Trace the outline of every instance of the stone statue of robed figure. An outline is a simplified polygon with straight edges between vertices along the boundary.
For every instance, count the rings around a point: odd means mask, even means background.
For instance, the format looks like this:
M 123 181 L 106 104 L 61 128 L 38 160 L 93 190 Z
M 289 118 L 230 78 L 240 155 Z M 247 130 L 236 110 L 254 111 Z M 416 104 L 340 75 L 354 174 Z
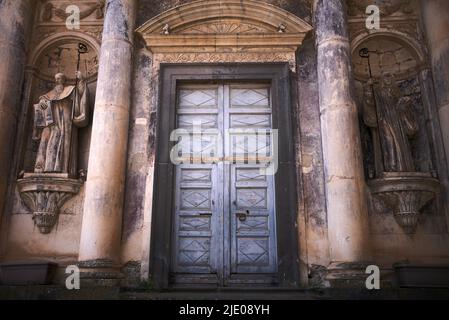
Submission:
M 39 98 L 39 103 L 34 105 L 34 116 L 33 139 L 40 140 L 39 146 L 34 169 L 34 173 L 50 173 L 67 174 L 68 177 L 77 177 L 77 170 L 78 128 L 87 126 L 89 121 L 88 88 L 80 71 L 76 72 L 77 86 L 65 85 L 66 81 L 65 75 L 61 73 L 55 74 L 55 80 L 56 84 L 54 89 Z
M 439 193 L 440 185 L 439 181 L 427 172 L 417 172 L 411 146 L 411 139 L 419 132 L 419 126 L 412 98 L 402 95 L 393 75 L 384 71 L 376 82 L 371 79 L 366 83 L 364 90 L 363 119 L 365 124 L 371 129 L 373 142 L 376 171 L 376 177 L 368 181 L 371 192 L 383 205 L 387 209 L 391 211 L 396 221 L 406 234 L 411 234 L 415 232 L 423 207 Z
M 365 92 L 363 116 L 365 124 L 372 129 L 376 158 L 381 162 L 376 165 L 377 169 L 381 166 L 383 172 L 416 172 L 409 139 L 410 139 L 418 132 L 418 124 L 411 100 L 407 97 L 402 97 L 392 74 L 385 71 L 381 77 L 379 83 L 375 83 L 370 79 L 365 86 Z

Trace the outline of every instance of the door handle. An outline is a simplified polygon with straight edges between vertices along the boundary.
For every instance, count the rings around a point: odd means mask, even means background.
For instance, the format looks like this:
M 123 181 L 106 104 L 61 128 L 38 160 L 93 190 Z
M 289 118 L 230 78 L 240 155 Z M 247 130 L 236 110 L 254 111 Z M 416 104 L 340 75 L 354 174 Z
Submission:
M 239 221 L 243 222 L 247 220 L 247 216 L 249 215 L 249 210 L 246 210 L 246 212 L 237 212 L 236 215 L 239 220 Z

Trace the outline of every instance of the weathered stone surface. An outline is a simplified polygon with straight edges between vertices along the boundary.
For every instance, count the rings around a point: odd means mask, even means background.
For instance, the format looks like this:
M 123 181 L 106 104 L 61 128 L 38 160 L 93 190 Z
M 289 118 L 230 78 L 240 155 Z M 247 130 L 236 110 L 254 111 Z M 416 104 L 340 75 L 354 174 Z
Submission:
M 449 2 L 442 0 L 432 0 L 428 1 L 421 1 L 422 14 L 430 49 L 434 82 L 438 108 L 439 112 L 440 120 L 443 125 L 441 126 L 446 153 L 446 159 L 449 159 L 449 126 L 443 124 L 449 123 Z
M 116 262 L 120 260 L 120 245 L 126 163 L 126 154 L 128 137 L 132 66 L 133 34 L 136 8 L 134 0 L 109 0 L 106 4 L 106 12 L 99 71 L 97 92 L 90 150 L 89 168 L 86 186 L 86 198 L 84 204 L 84 210 L 80 244 L 79 261 L 106 259 Z
M 0 55 L 2 58 L 2 68 L 0 74 L 0 175 L 0 225 L 5 203 L 5 197 L 12 159 L 15 133 L 20 105 L 22 84 L 24 76 L 24 67 L 26 59 L 26 52 L 27 42 L 32 21 L 33 3 L 28 0 L 6 0 L 0 2 Z
M 145 245 L 145 237 L 149 235 L 144 231 L 150 228 L 145 222 L 145 217 L 151 214 L 146 205 L 148 193 L 152 188 L 151 178 L 153 173 L 155 145 L 156 117 L 156 106 L 153 89 L 157 86 L 152 75 L 152 55 L 142 43 L 136 42 L 134 65 L 132 100 L 130 120 L 128 156 L 126 185 L 125 192 L 125 200 L 122 243 L 123 247 L 122 256 L 123 263 L 132 260 L 141 261 Z
M 330 259 L 335 262 L 351 262 L 362 261 L 369 257 L 367 212 L 365 195 L 365 191 L 356 105 L 351 92 L 351 73 L 349 53 L 349 44 L 344 6 L 344 2 L 340 0 L 317 0 L 316 5 L 316 35 L 318 75 L 324 166 L 329 237 Z
M 299 183 L 302 187 L 304 206 L 304 213 L 307 224 L 305 225 L 307 237 L 303 240 L 307 241 L 307 253 L 304 258 L 309 266 L 318 265 L 328 265 L 329 261 L 328 225 L 327 220 L 325 197 L 323 160 L 321 140 L 320 112 L 319 101 L 317 66 L 315 44 L 315 38 L 309 37 L 297 53 L 298 92 L 299 104 L 297 118 L 297 148 L 299 151 L 301 160 L 298 164 L 298 176 L 302 178 Z
M 27 2 L 2 0 L 0 4 L 0 54 L 7 58 L 0 75 L 0 110 L 0 147 L 8 152 L 0 154 L 0 173 L 5 178 L 9 172 L 3 164 L 17 158 L 14 173 L 33 170 L 38 144 L 31 142 L 32 104 L 53 87 L 52 75 L 60 71 L 67 73 L 69 84 L 74 84 L 76 47 L 81 40 L 89 46 L 89 53 L 82 57 L 81 70 L 85 72 L 91 96 L 95 98 L 100 43 L 102 37 L 104 9 L 106 16 L 91 152 L 89 160 L 90 126 L 80 132 L 79 168 L 89 169 L 89 187 L 81 186 L 80 192 L 61 207 L 58 222 L 50 234 L 44 235 L 35 227 L 15 185 L 10 185 L 11 197 L 2 227 L 0 245 L 7 249 L 0 253 L 2 261 L 22 260 L 34 257 L 57 260 L 61 267 L 59 281 L 64 286 L 66 264 L 75 264 L 79 254 L 84 271 L 82 284 L 152 288 L 149 271 L 151 240 L 154 166 L 158 126 L 163 126 L 157 114 L 160 65 L 164 63 L 289 63 L 296 99 L 295 151 L 297 158 L 298 222 L 301 286 L 319 287 L 357 285 L 364 288 L 364 261 L 372 245 L 374 263 L 382 267 L 382 289 L 386 278 L 395 280 L 390 266 L 395 262 L 406 259 L 429 264 L 449 262 L 447 199 L 447 169 L 442 140 L 448 141 L 449 106 L 448 85 L 448 16 L 447 0 L 421 0 L 421 9 L 416 4 L 420 1 L 388 0 L 372 0 L 382 8 L 381 30 L 366 31 L 364 20 L 367 1 L 315 0 L 315 20 L 312 19 L 312 1 L 280 0 L 255 1 L 260 5 L 268 3 L 286 10 L 310 24 L 314 21 L 316 34 L 309 34 L 296 53 L 296 48 L 302 39 L 293 33 L 303 24 L 280 25 L 282 15 L 270 16 L 273 8 L 247 16 L 197 17 L 185 20 L 182 14 L 177 15 L 177 25 L 163 28 L 163 20 L 159 21 L 145 39 L 134 40 L 130 1 L 82 1 L 56 0 L 38 1 L 32 36 L 27 35 L 23 19 L 28 15 L 19 4 Z M 421 131 L 410 142 L 416 170 L 430 173 L 439 179 L 443 188 L 436 200 L 423 206 L 416 233 L 408 236 L 395 221 L 393 211 L 376 199 L 365 200 L 361 155 L 363 150 L 367 178 L 374 166 L 374 156 L 366 137 L 371 135 L 365 129 L 363 149 L 359 144 L 357 119 L 361 124 L 361 107 L 357 110 L 352 90 L 362 99 L 362 85 L 368 78 L 367 61 L 357 55 L 362 45 L 378 51 L 371 61 L 374 74 L 387 70 L 397 77 L 402 95 L 412 98 Z M 103 294 L 90 287 L 78 295 L 57 288 L 37 289 L 35 295 L 53 298 L 93 297 L 136 298 L 184 297 L 190 294 L 120 293 L 113 289 Z M 194 3 L 186 0 L 140 0 L 136 26 L 141 26 L 151 18 L 179 5 Z M 79 5 L 81 10 L 81 30 L 67 31 L 64 8 L 70 4 Z M 339 297 L 338 291 L 283 295 L 288 298 Z M 354 44 L 350 49 L 345 14 L 347 8 L 350 13 L 350 37 Z M 24 61 L 28 60 L 27 81 L 20 90 Z M 2 294 L 24 296 L 17 288 L 3 288 Z M 370 206 L 370 231 L 363 217 L 367 201 Z M 239 8 L 252 1 L 222 1 L 218 8 L 232 2 Z M 393 290 L 385 296 L 404 297 L 410 294 Z M 12 9 L 17 10 L 16 25 L 7 19 Z M 348 291 L 351 298 L 369 294 L 364 291 Z M 15 138 L 18 154 L 13 159 L 11 143 Z M 205 292 L 201 297 L 219 297 L 216 292 Z M 28 109 L 28 114 L 19 112 L 19 95 L 23 109 Z M 20 125 L 17 136 L 13 126 L 17 121 Z M 265 298 L 276 296 L 271 292 L 263 292 Z M 423 24 L 426 30 L 427 45 L 421 29 Z M 28 41 L 30 49 L 25 60 L 25 48 Z M 80 249 L 81 222 L 83 218 L 84 222 Z M 432 62 L 432 74 L 426 64 Z M 351 78 L 354 74 L 356 81 L 353 87 Z M 245 37 L 251 41 L 238 42 Z M 350 58 L 355 65 L 351 71 Z
M 138 20 L 137 25 L 141 25 L 153 17 L 161 13 L 174 7 L 192 2 L 191 0 L 163 0 L 159 1 L 147 0 L 139 0 L 139 9 Z M 277 6 L 294 14 L 304 19 L 309 22 L 311 21 L 312 0 L 262 0 L 265 2 Z

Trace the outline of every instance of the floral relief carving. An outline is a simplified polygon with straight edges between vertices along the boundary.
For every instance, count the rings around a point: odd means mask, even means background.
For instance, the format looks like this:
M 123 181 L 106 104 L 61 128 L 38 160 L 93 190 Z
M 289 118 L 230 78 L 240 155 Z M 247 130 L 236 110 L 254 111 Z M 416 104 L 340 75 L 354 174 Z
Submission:
M 260 26 L 244 23 L 237 21 L 230 21 L 221 23 L 220 22 L 214 23 L 202 24 L 189 27 L 179 32 L 181 34 L 241 34 L 262 33 L 273 32 L 273 30 L 269 30 Z
M 214 63 L 233 62 L 288 62 L 292 70 L 294 70 L 296 65 L 294 53 L 282 52 L 269 54 L 265 53 L 169 53 L 158 55 L 156 58 L 159 63 L 183 63 L 206 62 Z

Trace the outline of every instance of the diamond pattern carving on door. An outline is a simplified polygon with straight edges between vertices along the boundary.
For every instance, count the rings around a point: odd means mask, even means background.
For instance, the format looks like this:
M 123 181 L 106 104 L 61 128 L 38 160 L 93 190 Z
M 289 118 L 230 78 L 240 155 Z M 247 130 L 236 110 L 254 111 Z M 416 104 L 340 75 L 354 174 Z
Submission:
M 210 190 L 192 189 L 194 190 L 185 189 L 181 189 L 181 208 L 186 209 L 210 209 Z
M 208 239 L 198 239 L 180 238 L 180 264 L 186 266 L 195 266 L 200 265 L 207 266 L 209 262 L 210 243 Z
M 271 139 L 269 133 L 265 134 L 258 132 L 251 131 L 248 133 L 241 133 L 234 131 L 229 135 L 232 140 L 231 145 L 233 155 L 235 156 L 251 158 L 254 161 L 259 158 L 264 157 L 269 157 L 271 153 L 271 145 L 270 143 Z
M 268 230 L 268 217 L 260 216 L 256 217 L 247 217 L 246 221 L 242 221 L 238 220 L 237 223 L 238 223 L 237 228 L 238 231 L 244 231 L 248 232 L 255 231 L 263 231 Z
M 184 182 L 193 182 L 197 181 L 206 182 L 210 182 L 211 180 L 211 170 L 193 169 L 185 169 L 180 172 L 182 172 L 182 176 L 181 181 Z
M 247 181 L 265 181 L 266 179 L 266 175 L 262 174 L 261 173 L 259 168 L 254 168 L 256 169 L 237 169 L 236 172 L 236 179 L 238 182 Z
M 262 106 L 269 107 L 269 92 L 267 88 L 257 89 L 242 89 L 234 88 L 231 92 L 231 107 L 247 107 Z
M 210 230 L 210 218 L 208 217 L 197 217 L 181 216 L 180 219 L 180 230 L 185 231 L 206 231 Z
M 253 114 L 249 115 L 242 115 L 238 114 L 236 115 L 232 115 L 231 118 L 231 127 L 234 128 L 265 128 L 270 127 L 270 114 L 262 115 Z
M 238 188 L 237 191 L 237 205 L 238 209 L 255 208 L 266 208 L 267 196 L 266 189 L 258 189 L 252 188 L 246 189 L 242 189 Z
M 217 124 L 217 120 L 215 115 L 183 115 L 179 117 L 178 126 L 180 128 L 191 128 L 195 126 L 197 127 L 204 128 L 216 128 Z
M 265 266 L 269 263 L 268 250 L 268 241 L 265 239 L 260 239 L 242 238 L 238 240 L 238 265 Z
M 247 281 L 245 277 L 257 274 L 260 279 L 274 274 L 277 270 L 274 195 L 274 177 L 263 174 L 264 162 L 259 158 L 271 156 L 271 100 L 269 86 L 262 84 L 215 84 L 213 85 L 183 85 L 178 88 L 177 109 L 177 125 L 184 130 L 178 141 L 179 150 L 178 154 L 183 160 L 176 165 L 175 176 L 175 199 L 174 226 L 171 271 L 175 282 L 183 283 L 187 281 L 213 283 L 225 285 Z M 210 129 L 215 129 L 218 134 L 211 134 Z M 202 159 L 197 159 L 199 151 Z
M 202 90 L 179 90 L 179 108 L 198 108 L 217 107 L 217 90 L 204 89 Z

